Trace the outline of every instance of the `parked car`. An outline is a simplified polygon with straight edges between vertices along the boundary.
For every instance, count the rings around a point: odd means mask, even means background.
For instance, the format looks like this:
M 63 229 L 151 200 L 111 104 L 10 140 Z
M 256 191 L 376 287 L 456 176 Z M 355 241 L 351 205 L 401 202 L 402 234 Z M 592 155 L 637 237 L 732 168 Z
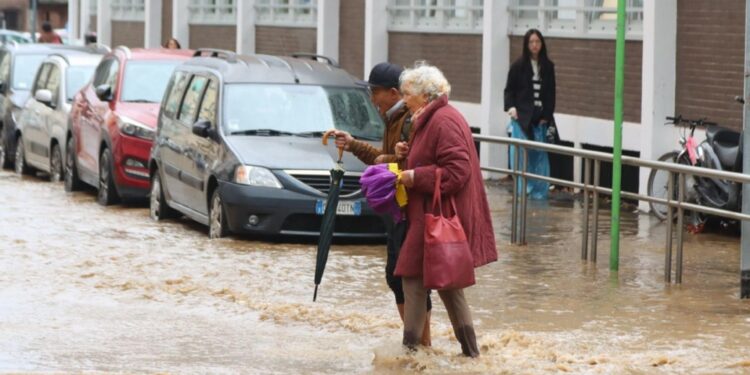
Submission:
M 182 214 L 209 227 L 209 237 L 216 238 L 235 233 L 298 235 L 318 235 L 325 201 L 330 185 L 330 171 L 339 157 L 334 145 L 324 146 L 320 142 L 324 131 L 333 128 L 345 129 L 358 138 L 378 144 L 383 132 L 383 122 L 369 99 L 368 92 L 351 76 L 337 66 L 306 59 L 260 55 L 244 56 L 227 51 L 199 50 L 194 58 L 177 68 L 171 79 L 161 106 L 156 137 L 149 166 L 151 180 L 150 217 L 158 220 Z M 366 237 L 383 237 L 386 231 L 383 219 L 368 207 L 361 193 L 358 180 L 365 167 L 357 158 L 347 155 L 344 159 L 345 171 L 335 227 L 335 236 Z
M 24 44 L 32 42 L 30 37 L 19 32 L 5 29 L 0 29 L 0 44 L 9 44 L 14 42 L 20 44 Z
M 15 158 L 17 133 L 16 128 L 16 121 L 20 116 L 23 107 L 29 97 L 36 73 L 43 60 L 50 54 L 66 51 L 90 51 L 91 49 L 87 47 L 58 45 L 54 44 L 22 44 L 10 43 L 0 47 L 0 167 L 11 168 L 14 164 Z
M 149 192 L 148 159 L 154 135 L 159 108 L 165 89 L 175 67 L 192 56 L 192 52 L 187 50 L 145 49 L 130 49 L 126 47 L 117 47 L 103 58 L 97 67 L 92 80 L 75 96 L 71 112 L 70 131 L 66 140 L 67 148 L 65 164 L 65 190 L 70 191 L 78 189 L 83 182 L 98 189 L 97 201 L 102 205 L 110 205 L 123 198 L 128 199 L 145 198 Z
M 39 68 L 32 86 L 31 96 L 27 101 L 18 120 L 15 162 L 15 171 L 19 174 L 26 174 L 35 169 L 49 174 L 51 182 L 59 182 L 63 175 L 63 157 L 66 151 L 66 135 L 68 131 L 69 116 L 74 95 L 92 78 L 94 70 L 104 55 L 104 50 L 79 51 L 73 50 L 66 50 L 49 55 Z

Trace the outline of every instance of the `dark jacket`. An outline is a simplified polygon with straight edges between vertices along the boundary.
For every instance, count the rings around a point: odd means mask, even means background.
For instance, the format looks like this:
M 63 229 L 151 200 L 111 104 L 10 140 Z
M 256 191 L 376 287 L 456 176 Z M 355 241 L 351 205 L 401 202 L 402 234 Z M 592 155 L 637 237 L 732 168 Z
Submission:
M 443 96 L 430 103 L 413 124 L 413 134 L 407 159 L 407 167 L 414 170 L 414 186 L 408 190 L 407 216 L 409 223 L 407 234 L 401 249 L 394 274 L 398 276 L 414 277 L 422 275 L 424 250 L 424 220 L 425 208 L 431 206 L 437 168 L 442 168 L 441 189 L 443 196 L 443 209 L 452 216 L 449 198 L 453 196 L 458 210 L 457 214 L 463 227 L 472 252 L 475 268 L 497 260 L 497 251 L 488 202 L 478 158 L 469 126 L 463 116 L 454 107 L 449 104 L 447 96 Z
M 519 57 L 511 66 L 509 70 L 506 86 L 504 92 L 504 108 L 506 112 L 511 108 L 515 107 L 517 111 L 519 123 L 529 139 L 534 139 L 531 135 L 532 117 L 534 111 L 533 72 L 530 60 L 525 60 Z M 546 120 L 551 125 L 555 124 L 554 119 L 556 92 L 555 70 L 553 62 L 549 61 L 540 65 L 541 88 L 540 97 L 543 109 L 540 118 Z
M 400 110 L 395 113 L 386 121 L 382 143 L 382 148 L 378 149 L 365 142 L 357 140 L 352 141 L 349 146 L 349 150 L 359 159 L 364 163 L 368 165 L 375 164 L 375 159 L 381 155 L 385 155 L 383 163 L 393 163 L 398 162 L 395 152 L 395 145 L 402 140 L 402 133 L 403 127 L 410 117 L 407 107 L 404 105 Z

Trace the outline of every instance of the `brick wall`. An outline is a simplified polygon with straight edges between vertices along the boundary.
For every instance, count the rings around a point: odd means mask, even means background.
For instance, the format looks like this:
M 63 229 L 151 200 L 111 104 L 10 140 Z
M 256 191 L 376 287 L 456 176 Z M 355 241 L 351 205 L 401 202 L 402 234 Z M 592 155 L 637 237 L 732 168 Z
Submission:
M 389 32 L 389 48 L 388 55 L 391 62 L 411 68 L 416 60 L 425 60 L 441 69 L 452 86 L 451 99 L 468 102 L 479 103 L 481 99 L 482 45 L 482 35 L 477 35 Z
M 700 0 L 679 0 L 677 4 L 677 58 L 676 107 L 675 112 L 689 118 L 705 117 L 722 125 L 739 130 L 742 126 L 742 106 L 732 100 L 735 96 L 743 94 L 744 36 L 744 12 L 745 2 L 741 0 L 704 1 Z
M 615 40 L 545 38 L 550 59 L 555 63 L 557 89 L 556 102 L 556 112 L 575 115 L 605 119 L 613 119 L 614 103 Z M 625 89 L 624 106 L 624 121 L 640 123 L 641 115 L 641 89 L 642 41 L 627 41 L 626 47 Z M 522 54 L 523 36 L 512 36 L 511 41 L 511 63 Z
M 172 5 L 172 0 L 162 0 L 162 11 L 161 44 L 164 45 L 172 36 L 172 14 L 173 10 Z M 179 41 L 184 48 L 184 41 Z
M 259 54 L 282 55 L 290 55 L 296 52 L 316 53 L 317 47 L 317 31 L 313 28 L 290 28 L 266 26 L 256 26 L 256 52 Z
M 236 50 L 236 26 L 210 25 L 189 25 L 190 44 L 189 48 L 193 49 L 200 48 L 213 48 L 224 49 L 232 51 Z
M 365 0 L 346 0 L 340 2 L 339 55 L 339 60 L 341 67 L 353 75 L 360 78 L 363 76 L 364 62 L 364 33 L 365 11 Z
M 27 11 L 29 8 L 29 0 L 2 0 L 0 3 L 0 13 L 4 13 L 6 11 L 15 13 L 16 17 L 16 25 L 9 25 L 7 26 L 12 29 L 15 26 L 16 31 L 28 31 L 28 27 L 27 22 L 28 15 Z
M 133 48 L 142 48 L 144 45 L 144 22 L 120 21 L 112 21 L 111 29 L 112 35 L 112 47 L 123 45 Z

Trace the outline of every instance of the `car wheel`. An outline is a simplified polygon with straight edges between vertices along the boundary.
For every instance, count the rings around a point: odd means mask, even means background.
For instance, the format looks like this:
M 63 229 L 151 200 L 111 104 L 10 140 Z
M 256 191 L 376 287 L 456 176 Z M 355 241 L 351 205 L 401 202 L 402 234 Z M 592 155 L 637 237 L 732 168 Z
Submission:
M 164 193 L 161 184 L 159 172 L 158 170 L 154 172 L 151 183 L 151 188 L 149 202 L 150 200 L 150 216 L 153 220 L 158 221 L 170 218 L 173 218 L 177 216 L 177 211 L 170 207 L 166 201 Z
M 20 176 L 23 175 L 27 175 L 31 173 L 31 168 L 26 164 L 25 159 L 25 152 L 22 137 L 18 136 L 16 144 L 15 163 L 15 173 Z
M 56 183 L 61 181 L 63 174 L 63 164 L 61 152 L 59 145 L 55 144 L 52 149 L 52 155 L 50 161 L 50 182 Z
M 117 196 L 116 188 L 114 185 L 114 180 L 112 174 L 112 156 L 109 149 L 105 148 L 101 154 L 99 162 L 99 179 L 97 201 L 100 205 L 105 206 L 111 205 L 117 202 L 118 197 Z
M 77 175 L 77 171 L 75 161 L 75 148 L 74 139 L 71 137 L 67 142 L 65 159 L 64 178 L 64 185 L 65 191 L 70 192 L 82 189 L 81 188 L 81 182 Z
M 226 214 L 224 213 L 222 201 L 217 187 L 213 192 L 211 200 L 211 205 L 209 213 L 210 220 L 209 223 L 209 237 L 213 239 L 225 237 L 228 233 L 226 218 Z

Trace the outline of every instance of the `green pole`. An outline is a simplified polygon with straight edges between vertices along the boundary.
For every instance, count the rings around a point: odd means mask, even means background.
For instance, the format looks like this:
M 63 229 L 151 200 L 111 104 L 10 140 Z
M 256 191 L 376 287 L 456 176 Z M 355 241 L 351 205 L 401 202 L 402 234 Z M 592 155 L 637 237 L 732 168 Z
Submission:
M 615 71 L 614 134 L 613 151 L 613 169 L 612 192 L 611 227 L 610 271 L 618 271 L 619 265 L 620 215 L 620 206 L 621 174 L 622 164 L 621 160 L 622 152 L 622 128 L 623 116 L 624 82 L 625 42 L 626 0 L 618 0 L 617 17 L 616 64 Z

